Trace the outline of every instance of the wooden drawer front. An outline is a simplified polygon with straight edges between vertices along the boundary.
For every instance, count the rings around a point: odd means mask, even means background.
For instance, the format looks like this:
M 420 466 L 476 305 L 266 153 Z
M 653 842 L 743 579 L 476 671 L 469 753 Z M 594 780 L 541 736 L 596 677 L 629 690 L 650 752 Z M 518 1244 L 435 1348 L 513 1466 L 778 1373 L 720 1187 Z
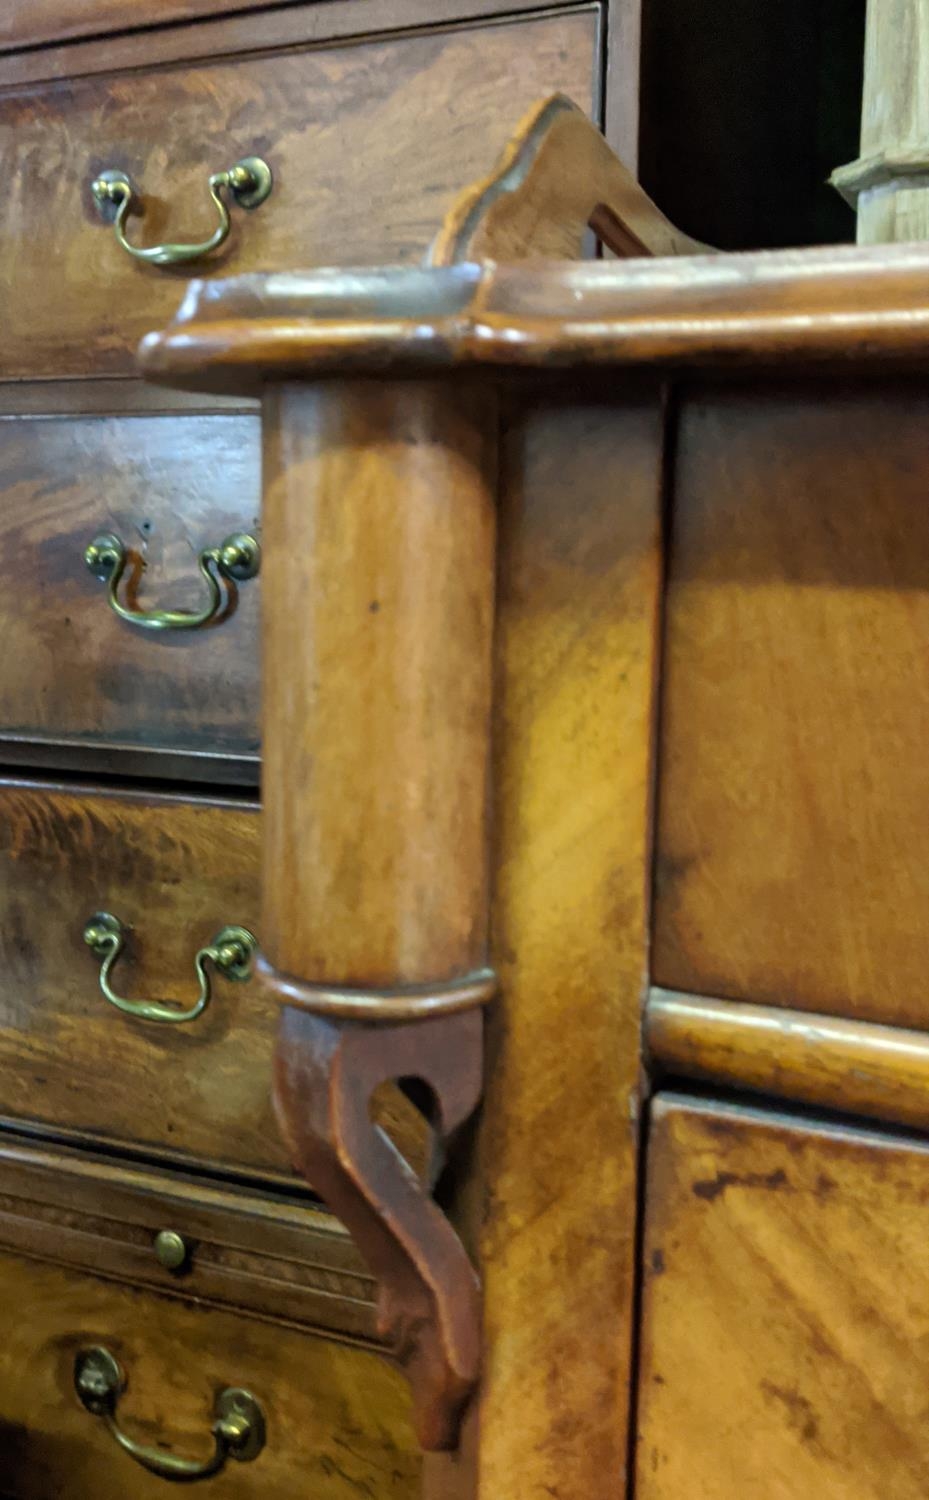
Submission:
M 929 1146 L 869 1132 L 814 1125 L 759 1111 L 668 1098 L 655 1105 L 649 1148 L 637 1495 L 646 1500 L 797 1500 L 818 1496 L 857 1500 L 925 1500 L 929 1479 Z
M 384 1500 L 413 1500 L 419 1493 L 419 1462 L 408 1418 L 408 1398 L 402 1377 L 378 1355 L 223 1312 L 124 1288 L 60 1268 L 0 1255 L 0 1454 L 3 1485 L 19 1500 L 48 1500 L 53 1494 L 75 1500 L 158 1500 L 170 1489 L 164 1479 L 148 1473 L 118 1448 L 102 1421 L 83 1410 L 73 1390 L 74 1357 L 84 1348 L 103 1345 L 115 1355 L 128 1380 L 118 1404 L 119 1422 L 132 1438 L 186 1458 L 206 1457 L 212 1449 L 210 1433 L 215 1395 L 226 1386 L 244 1386 L 259 1400 L 267 1425 L 267 1445 L 254 1463 L 231 1463 L 208 1486 L 209 1494 L 240 1498 L 273 1496 L 277 1500 L 356 1500 L 361 1494 Z
M 193 1002 L 197 993 L 193 956 L 226 925 L 243 925 L 258 936 L 258 808 L 253 804 L 29 785 L 7 780 L 0 790 L 0 1120 L 51 1128 L 75 1142 L 114 1143 L 152 1155 L 282 1180 L 290 1187 L 295 1181 L 272 1110 L 270 1092 L 278 1009 L 247 983 L 234 983 L 211 971 L 213 998 L 195 1021 L 174 1024 L 145 1021 L 123 1014 L 105 999 L 99 988 L 100 963 L 82 940 L 85 923 L 97 911 L 110 911 L 132 930 L 111 976 L 115 992 L 133 999 Z M 431 1171 L 431 1134 L 420 1112 L 392 1085 L 377 1091 L 376 1118 L 418 1173 Z
M 168 321 L 190 274 L 414 260 L 425 250 L 449 204 L 464 184 L 489 170 L 519 115 L 539 96 L 561 87 L 586 108 L 595 108 L 598 11 L 590 6 L 577 12 L 499 25 L 366 40 L 327 49 L 302 48 L 100 75 L 6 91 L 0 98 L 0 149 L 11 191 L 0 224 L 0 285 L 4 290 L 0 375 L 45 376 L 128 371 L 141 334 Z M 234 210 L 233 239 L 215 260 L 176 273 L 138 264 L 123 251 L 96 214 L 89 185 L 103 168 L 127 171 L 143 194 L 148 211 L 130 224 L 133 242 L 200 239 L 212 232 L 215 214 L 206 192 L 206 178 L 247 154 L 264 155 L 276 174 L 272 196 L 252 214 Z
M 0 785 L 0 925 L 3 984 L 0 988 L 0 1115 L 79 1132 L 83 1136 L 253 1169 L 288 1172 L 270 1105 L 271 1056 L 276 1018 L 245 985 L 215 978 L 213 1001 L 197 1021 L 178 1025 L 144 1022 L 120 1013 L 104 999 L 98 986 L 100 965 L 83 941 L 84 922 L 97 910 L 108 910 L 133 928 L 127 949 L 113 970 L 114 989 L 137 999 L 195 999 L 194 953 L 228 923 L 257 930 L 258 822 L 257 807 L 152 796 L 62 792 L 8 782 Z
M 925 983 L 929 902 L 929 531 L 929 400 L 923 383 L 844 388 L 817 382 L 804 389 L 698 392 L 685 403 L 680 426 L 671 544 L 663 696 L 653 978 L 664 987 L 921 1027 L 929 1022 Z
M 4 12 L 0 20 L 0 51 L 66 41 L 89 35 L 100 35 L 153 25 L 165 25 L 171 22 L 197 20 L 217 12 L 232 12 L 274 3 L 276 0 L 5 0 Z
M 97 533 L 115 532 L 146 565 L 134 593 L 125 579 L 119 593 L 136 609 L 202 609 L 207 595 L 196 561 L 201 549 L 219 546 L 230 533 L 247 532 L 259 538 L 259 416 L 242 413 L 204 415 L 168 410 L 158 414 L 117 415 L 100 412 L 68 417 L 10 416 L 0 427 L 0 630 L 4 647 L 0 716 L 0 738 L 39 745 L 48 760 L 80 755 L 86 763 L 102 763 L 113 746 L 144 752 L 148 766 L 190 775 L 257 780 L 258 708 L 257 630 L 260 577 L 236 586 L 232 609 L 214 628 L 154 633 L 123 622 L 108 607 L 106 587 L 84 566 L 83 550 Z
M 41 1145 L 7 1131 L 0 1133 L 0 1247 L 202 1304 L 248 1310 L 261 1318 L 322 1331 L 354 1341 L 378 1345 L 375 1308 L 376 1285 L 344 1228 L 320 1208 L 284 1194 L 242 1189 L 160 1169 L 115 1162 L 86 1151 Z M 181 1265 L 162 1265 L 155 1239 L 165 1230 L 181 1236 L 187 1249 Z

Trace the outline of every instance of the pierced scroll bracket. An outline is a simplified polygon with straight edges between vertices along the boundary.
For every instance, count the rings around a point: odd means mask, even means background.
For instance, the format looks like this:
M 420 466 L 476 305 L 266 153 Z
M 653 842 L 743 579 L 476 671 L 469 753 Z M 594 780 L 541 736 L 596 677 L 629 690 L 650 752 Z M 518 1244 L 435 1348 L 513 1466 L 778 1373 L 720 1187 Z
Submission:
M 434 1102 L 433 1128 L 447 1141 L 474 1112 L 482 1092 L 483 1022 L 479 1007 L 493 993 L 493 976 L 482 973 L 470 1009 L 392 1024 L 386 1016 L 387 996 L 376 1021 L 331 1020 L 331 988 L 321 992 L 330 1008 L 326 1016 L 311 1013 L 313 987 L 280 976 L 262 959 L 257 980 L 286 1001 L 299 988 L 300 1004 L 283 1003 L 275 1067 L 274 1101 L 279 1123 L 294 1163 L 349 1230 L 378 1282 L 378 1330 L 411 1383 L 417 1436 L 424 1450 L 441 1451 L 455 1448 L 462 1412 L 478 1381 L 481 1352 L 481 1294 L 478 1276 L 454 1228 L 387 1136 L 371 1120 L 368 1104 L 377 1087 L 390 1080 L 415 1079 L 426 1085 Z

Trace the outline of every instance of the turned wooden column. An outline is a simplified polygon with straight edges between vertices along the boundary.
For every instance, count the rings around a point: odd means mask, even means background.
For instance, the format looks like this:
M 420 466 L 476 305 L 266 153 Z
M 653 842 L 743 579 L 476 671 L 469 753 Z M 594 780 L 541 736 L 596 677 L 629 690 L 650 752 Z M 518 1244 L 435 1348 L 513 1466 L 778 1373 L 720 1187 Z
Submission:
M 858 240 L 861 244 L 929 239 L 929 0 L 868 0 L 860 159 L 835 171 L 831 180 L 858 212 Z
M 459 980 L 487 963 L 487 788 L 494 555 L 495 426 L 492 405 L 475 393 L 421 380 L 387 382 L 359 379 L 271 385 L 263 398 L 263 876 L 262 951 L 273 968 L 314 985 L 384 990 Z

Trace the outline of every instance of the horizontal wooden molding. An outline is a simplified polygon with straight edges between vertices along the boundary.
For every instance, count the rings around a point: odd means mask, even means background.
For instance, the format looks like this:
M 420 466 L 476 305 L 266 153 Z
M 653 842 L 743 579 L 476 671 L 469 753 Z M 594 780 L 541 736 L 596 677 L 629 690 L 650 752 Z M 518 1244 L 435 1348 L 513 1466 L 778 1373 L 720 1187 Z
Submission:
M 654 988 L 650 991 L 645 1009 L 644 1038 L 648 1063 L 655 1077 L 672 1076 L 728 1086 L 829 1110 L 875 1118 L 884 1122 L 929 1130 L 929 1033 L 751 1003 L 705 997 Z
M 38 1145 L 20 1136 L 0 1137 L 0 1247 L 37 1259 L 92 1272 L 100 1277 L 215 1306 L 234 1308 L 259 1319 L 308 1329 L 344 1341 L 376 1346 L 375 1283 L 344 1228 L 322 1208 L 281 1195 L 240 1189 L 59 1146 Z M 154 1252 L 154 1237 L 161 1229 L 174 1229 L 191 1244 L 190 1264 L 181 1275 L 162 1268 Z
M 378 268 L 353 273 L 330 269 L 192 282 L 171 325 L 141 341 L 139 365 L 147 379 L 193 391 L 254 394 L 271 381 L 318 380 L 324 377 L 420 373 L 434 379 L 451 369 L 508 372 L 531 368 L 572 373 L 627 369 L 637 372 L 796 365 L 853 371 L 857 377 L 882 365 L 929 360 L 929 249 L 923 243 L 596 262 Z

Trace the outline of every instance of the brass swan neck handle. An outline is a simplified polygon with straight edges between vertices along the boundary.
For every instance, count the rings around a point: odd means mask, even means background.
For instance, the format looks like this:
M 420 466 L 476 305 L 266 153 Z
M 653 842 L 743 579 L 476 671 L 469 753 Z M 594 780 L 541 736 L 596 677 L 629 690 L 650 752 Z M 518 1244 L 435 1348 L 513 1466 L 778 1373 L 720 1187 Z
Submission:
M 192 243 L 165 243 L 145 248 L 132 245 L 126 235 L 127 218 L 135 211 L 141 212 L 141 197 L 128 175 L 117 169 L 104 170 L 92 183 L 91 189 L 99 214 L 107 221 L 112 221 L 117 241 L 123 249 L 136 260 L 160 266 L 180 265 L 208 256 L 227 240 L 231 225 L 229 208 L 223 193 L 228 194 L 237 205 L 249 211 L 261 205 L 271 192 L 273 181 L 271 169 L 262 158 L 251 156 L 242 159 L 229 168 L 211 175 L 208 181 L 209 193 L 219 213 L 219 222 L 213 234 L 204 241 Z
M 214 1450 L 205 1460 L 191 1460 L 176 1456 L 159 1447 L 146 1446 L 129 1437 L 118 1424 L 117 1401 L 128 1383 L 114 1356 L 106 1348 L 96 1347 L 80 1351 L 75 1361 L 74 1383 L 77 1396 L 86 1410 L 102 1419 L 120 1447 L 141 1466 L 158 1477 L 175 1482 L 190 1482 L 208 1478 L 221 1471 L 229 1459 L 247 1463 L 258 1457 L 265 1444 L 265 1421 L 259 1402 L 247 1391 L 234 1387 L 221 1390 L 216 1398 L 212 1431 Z
M 99 534 L 85 547 L 84 558 L 88 570 L 101 581 L 106 583 L 110 608 L 122 619 L 139 628 L 156 631 L 194 630 L 206 627 L 217 620 L 223 610 L 223 595 L 219 580 L 223 579 L 227 584 L 249 580 L 257 576 L 260 565 L 260 546 L 254 538 L 243 533 L 234 534 L 226 538 L 219 547 L 206 548 L 198 555 L 198 568 L 208 588 L 207 602 L 200 611 L 159 610 L 144 611 L 131 608 L 120 601 L 117 590 L 129 564 L 129 552 L 120 538 L 113 533 Z
M 211 1000 L 211 981 L 206 965 L 210 963 L 229 980 L 241 981 L 250 977 L 253 956 L 257 949 L 257 941 L 247 929 L 239 926 L 225 926 L 209 945 L 196 952 L 194 963 L 200 986 L 197 1000 L 187 1008 L 171 1002 L 130 1000 L 116 994 L 110 983 L 111 971 L 125 945 L 126 929 L 117 917 L 107 912 L 99 912 L 90 918 L 83 931 L 84 941 L 102 963 L 99 978 L 100 989 L 108 1002 L 123 1012 L 141 1020 L 170 1023 L 181 1023 L 197 1020 Z

